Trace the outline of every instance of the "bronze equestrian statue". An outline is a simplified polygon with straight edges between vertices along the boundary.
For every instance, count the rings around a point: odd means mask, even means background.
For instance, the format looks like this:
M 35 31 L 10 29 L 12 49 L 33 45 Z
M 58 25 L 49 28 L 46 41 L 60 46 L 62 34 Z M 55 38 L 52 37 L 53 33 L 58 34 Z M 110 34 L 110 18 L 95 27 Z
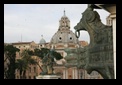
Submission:
M 44 56 L 42 60 L 42 70 L 41 75 L 53 75 L 54 74 L 53 71 L 54 70 L 53 67 L 54 59 L 54 55 L 52 53 L 53 51 L 52 50 L 48 52 L 47 55 Z

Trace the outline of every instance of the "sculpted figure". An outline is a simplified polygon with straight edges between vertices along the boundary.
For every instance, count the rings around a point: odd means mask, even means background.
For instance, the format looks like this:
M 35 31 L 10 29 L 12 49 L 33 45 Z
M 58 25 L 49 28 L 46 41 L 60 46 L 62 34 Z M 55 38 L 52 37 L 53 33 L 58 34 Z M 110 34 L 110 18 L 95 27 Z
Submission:
M 104 79 L 113 79 L 114 77 L 113 59 L 113 38 L 112 27 L 110 26 L 104 25 L 101 21 L 100 17 L 97 11 L 94 11 L 94 7 L 96 7 L 92 4 L 89 4 L 86 10 L 82 13 L 82 17 L 75 27 L 74 28 L 76 32 L 75 33 L 76 37 L 79 38 L 80 36 L 80 32 L 81 30 L 85 30 L 89 33 L 90 37 L 90 43 L 87 47 L 83 48 L 78 48 L 75 50 L 73 51 L 76 53 L 71 52 L 70 50 L 66 51 L 68 54 L 65 59 L 66 59 L 66 61 L 71 61 L 69 56 L 71 56 L 70 54 L 72 53 L 76 55 L 77 56 L 73 56 L 73 58 L 72 62 L 76 61 L 77 59 L 77 67 L 80 68 L 87 70 L 87 73 L 91 74 L 90 73 L 95 70 L 96 71 L 100 73 Z M 68 66 L 70 62 L 67 62 L 66 66 L 67 64 Z M 109 58 L 109 59 L 106 58 L 110 57 Z
M 53 74 L 53 65 L 54 59 L 50 52 L 45 56 L 43 57 L 42 62 L 43 65 L 42 66 L 43 72 L 40 74 L 47 75 Z

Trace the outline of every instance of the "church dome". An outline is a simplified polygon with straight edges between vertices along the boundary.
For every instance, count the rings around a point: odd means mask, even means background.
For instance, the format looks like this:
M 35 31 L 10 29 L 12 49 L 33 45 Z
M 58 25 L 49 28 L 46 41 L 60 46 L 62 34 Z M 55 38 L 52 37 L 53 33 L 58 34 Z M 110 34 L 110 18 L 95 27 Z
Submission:
M 66 15 L 65 16 L 65 12 L 64 10 L 64 14 L 59 21 L 59 29 L 58 30 L 54 35 L 51 40 L 52 45 L 53 44 L 62 43 L 74 43 L 74 44 L 78 43 L 78 40 L 75 35 L 70 29 L 70 21 Z
M 78 43 L 78 40 L 75 35 L 71 30 L 67 30 L 65 31 L 57 31 L 57 33 L 55 33 L 51 40 L 51 43 L 55 43 L 53 44 L 60 43 L 76 43 L 74 44 Z
M 64 49 L 68 48 L 71 49 L 75 49 L 79 46 L 79 42 L 78 37 L 77 39 L 75 35 L 70 29 L 70 21 L 66 15 L 65 16 L 65 12 L 64 10 L 64 14 L 59 21 L 59 27 L 57 31 L 53 36 L 51 39 L 50 44 L 51 49 L 53 49 L 57 50 L 58 54 L 59 53 L 64 57 L 65 57 L 67 53 L 66 53 Z M 60 60 L 57 60 L 56 62 L 57 64 L 62 65 L 66 62 L 64 58 Z
M 45 44 L 47 42 L 43 39 L 43 35 L 42 38 L 39 43 L 40 44 Z

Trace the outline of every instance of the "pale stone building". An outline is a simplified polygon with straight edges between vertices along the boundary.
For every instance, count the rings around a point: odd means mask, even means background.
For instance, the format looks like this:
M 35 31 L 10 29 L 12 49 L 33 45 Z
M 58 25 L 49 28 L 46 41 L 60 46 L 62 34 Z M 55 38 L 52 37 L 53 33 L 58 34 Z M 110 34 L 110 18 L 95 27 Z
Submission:
M 74 33 L 70 30 L 70 22 L 68 18 L 65 14 L 65 10 L 64 13 L 63 17 L 62 15 L 60 22 L 59 20 L 59 26 L 58 30 L 53 36 L 51 39 L 50 43 L 51 49 L 54 49 L 58 52 L 64 57 L 66 56 L 66 52 L 63 50 L 66 48 L 74 49 L 78 47 L 79 45 L 79 41 L 76 37 Z
M 66 61 L 65 61 L 64 57 L 68 54 L 63 50 L 66 48 L 75 49 L 81 46 L 83 47 L 88 45 L 88 42 L 84 41 L 79 41 L 76 37 L 74 33 L 70 30 L 70 21 L 66 15 L 65 16 L 65 12 L 64 10 L 64 14 L 59 21 L 59 27 L 57 31 L 52 37 L 50 42 L 48 44 L 43 37 L 43 35 L 39 43 L 39 47 L 40 49 L 43 48 L 55 49 L 55 51 L 56 51 L 62 55 L 63 57 L 63 59 L 59 60 L 55 60 L 56 62 L 54 65 L 54 73 L 62 77 L 60 78 L 63 79 L 92 79 L 90 78 L 99 79 L 97 78 L 102 79 L 101 75 L 95 71 L 91 74 L 89 76 L 89 73 L 88 75 L 86 71 L 82 69 L 78 69 L 75 67 L 67 68 L 64 66 Z
M 82 47 L 87 46 L 88 44 L 88 42 L 84 41 L 79 41 L 78 38 L 77 39 L 75 35 L 70 29 L 70 21 L 66 15 L 65 16 L 65 12 L 64 10 L 64 14 L 59 21 L 59 26 L 58 30 L 53 36 L 51 39 L 50 44 L 51 49 L 54 49 L 64 57 L 68 54 L 64 51 L 65 48 L 74 49 L 75 49 L 81 46 Z M 66 68 L 64 65 L 66 61 L 64 60 L 66 59 L 62 59 L 58 61 L 56 61 L 56 65 L 54 67 L 54 72 L 59 75 L 60 75 L 62 79 L 92 79 L 90 78 L 99 79 L 97 78 L 102 79 L 101 75 L 97 72 L 95 71 L 89 75 L 87 74 L 85 70 L 81 69 L 77 69 L 76 67 Z
M 12 43 L 12 45 L 21 50 L 27 49 L 34 50 L 34 49 L 39 47 L 38 44 L 37 44 L 33 41 L 31 42 L 20 42 Z
M 21 50 L 19 51 L 21 52 L 16 52 L 16 59 L 21 59 L 22 58 L 21 53 L 22 51 L 26 49 L 33 50 L 40 47 L 38 46 L 40 45 L 36 44 L 33 40 L 32 42 L 20 42 L 12 43 L 12 45 Z M 41 70 L 38 65 L 29 65 L 29 67 L 26 71 L 26 79 L 35 79 L 36 76 L 40 74 Z M 32 56 L 33 60 L 34 58 L 38 63 L 39 61 L 40 67 L 41 65 L 41 59 L 40 58 L 36 56 Z M 20 77 L 19 70 L 16 70 L 15 72 L 16 76 L 15 77 L 16 79 L 20 79 Z
M 53 36 L 51 39 L 50 44 L 51 49 L 54 49 L 64 57 L 67 55 L 65 51 L 64 50 L 65 48 L 76 49 L 79 45 L 79 41 L 76 37 L 74 33 L 70 30 L 70 22 L 69 18 L 65 15 L 65 11 L 64 10 L 64 14 L 59 21 L 59 27 L 57 31 Z M 78 69 L 75 67 L 70 68 L 66 68 L 64 65 L 65 62 L 64 58 L 58 61 L 56 61 L 56 65 L 54 67 L 55 71 L 54 69 L 55 73 L 60 74 L 61 78 L 64 79 L 77 79 L 78 77 Z
M 88 42 L 86 41 L 79 41 L 79 44 L 83 47 L 87 46 L 88 44 Z

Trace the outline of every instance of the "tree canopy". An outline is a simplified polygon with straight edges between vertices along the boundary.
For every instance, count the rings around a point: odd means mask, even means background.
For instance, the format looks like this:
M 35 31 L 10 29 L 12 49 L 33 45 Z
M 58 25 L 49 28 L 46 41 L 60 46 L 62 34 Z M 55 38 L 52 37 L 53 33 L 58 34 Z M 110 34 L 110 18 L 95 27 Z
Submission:
M 4 62 L 4 78 L 7 79 L 15 79 L 15 68 L 16 70 L 15 64 L 16 52 L 19 51 L 20 51 L 20 50 L 12 45 L 4 45 L 4 52 L 5 56 L 4 59 L 5 57 Z M 8 61 L 7 62 L 7 60 L 8 60 Z
M 42 48 L 41 50 L 39 49 L 35 49 L 33 54 L 41 58 L 41 59 L 45 56 L 50 52 L 52 52 L 53 57 L 57 60 L 59 60 L 63 58 L 60 53 L 56 52 L 55 50 L 51 50 L 46 48 Z
M 26 49 L 22 51 L 21 55 L 21 59 L 17 59 L 16 64 L 16 69 L 20 70 L 19 71 L 20 77 L 20 79 L 25 79 L 26 77 L 26 71 L 29 67 L 30 64 L 36 65 L 37 64 L 36 60 L 32 58 L 33 52 L 33 51 Z

